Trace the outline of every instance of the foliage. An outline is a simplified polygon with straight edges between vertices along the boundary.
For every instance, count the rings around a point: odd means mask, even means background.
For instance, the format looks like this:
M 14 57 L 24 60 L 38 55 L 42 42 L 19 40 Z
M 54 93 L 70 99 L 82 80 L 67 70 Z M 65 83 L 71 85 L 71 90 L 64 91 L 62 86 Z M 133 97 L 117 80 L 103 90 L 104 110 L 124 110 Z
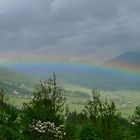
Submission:
M 84 111 L 79 113 L 76 112 L 76 109 L 74 112 L 70 112 L 67 117 L 65 125 L 66 125 L 67 140 L 77 140 L 79 138 L 80 132 L 83 127 L 83 125 L 85 125 L 88 121 L 87 115 Z
M 19 127 L 17 122 L 17 118 L 19 111 L 15 107 L 11 105 L 6 105 L 8 104 L 4 103 L 0 106 L 0 139 L 4 139 L 4 140 L 6 139 L 11 140 L 15 140 L 21 138 L 19 139 L 23 139 L 22 135 L 21 135 Z
M 70 112 L 68 115 L 65 123 L 66 127 L 67 140 L 74 140 L 78 137 L 78 133 L 79 127 L 77 114 L 76 109 L 74 112 Z
M 86 140 L 84 139 L 89 140 L 103 140 L 99 137 L 101 136 L 97 133 L 92 124 L 86 124 L 83 128 L 81 132 L 80 133 L 80 138 L 79 136 L 80 140 Z
M 140 105 L 138 106 L 137 106 L 134 112 L 133 120 L 135 125 L 136 125 L 140 126 Z
M 133 117 L 132 118 L 132 125 L 133 131 L 133 135 L 136 135 L 137 139 L 139 138 L 140 140 L 140 105 L 136 107 L 134 113 Z
M 56 82 L 55 75 L 53 75 L 53 79 L 49 79 L 45 81 L 41 81 L 29 102 L 24 103 L 22 108 L 20 109 L 4 102 L 4 93 L 2 89 L 0 92 L 0 140 L 133 140 L 140 139 L 140 106 L 136 107 L 133 117 L 129 120 L 122 117 L 118 111 L 114 102 L 110 102 L 106 100 L 102 100 L 98 91 L 94 89 L 92 91 L 92 95 L 90 99 L 85 106 L 84 110 L 79 113 L 76 112 L 76 110 L 73 112 L 69 112 L 69 108 L 66 105 L 65 90 L 62 88 L 57 86 Z
M 119 113 L 118 113 L 115 105 L 114 102 L 109 103 L 107 100 L 103 101 L 100 99 L 100 95 L 97 90 L 93 89 L 92 94 L 91 101 L 90 99 L 85 107 L 85 108 L 89 117 L 92 122 L 94 127 L 101 135 L 104 140 L 114 140 L 123 139 L 124 136 L 119 128 L 121 128 L 120 125 L 119 121 L 120 117 Z
M 55 140 L 59 139 L 60 140 L 64 138 L 66 134 L 64 131 L 64 127 L 65 129 L 64 125 L 61 125 L 57 127 L 53 124 L 55 123 L 47 122 L 41 122 L 39 119 L 38 121 L 34 120 L 33 125 L 32 123 L 29 127 L 36 133 L 41 136 L 40 138 L 44 140 L 44 139 L 47 140 L 53 140 L 57 139 Z
M 21 116 L 22 120 L 21 122 L 24 127 L 22 127 L 24 135 L 33 137 L 35 139 L 39 139 L 41 135 L 38 136 L 29 126 L 30 125 L 33 123 L 33 120 L 39 120 L 42 122 L 49 122 L 54 123 L 56 127 L 57 127 L 64 123 L 64 107 L 66 100 L 65 95 L 65 91 L 61 88 L 56 85 L 56 82 L 55 75 L 53 75 L 53 79 L 50 79 L 43 82 L 41 81 L 39 86 L 34 94 L 34 96 L 29 103 L 25 103 L 24 106 L 23 112 Z

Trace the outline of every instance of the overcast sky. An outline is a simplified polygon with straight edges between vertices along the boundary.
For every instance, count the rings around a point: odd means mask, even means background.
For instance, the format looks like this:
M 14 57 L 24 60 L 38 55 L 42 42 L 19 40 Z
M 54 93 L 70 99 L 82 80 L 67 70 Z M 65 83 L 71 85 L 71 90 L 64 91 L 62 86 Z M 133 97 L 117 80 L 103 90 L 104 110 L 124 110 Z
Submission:
M 29 59 L 33 59 L 60 60 L 79 62 L 83 62 L 100 63 L 106 60 L 126 52 L 131 51 L 140 51 L 140 0 L 0 0 L 0 56 L 1 62 L 3 62 L 13 58 L 14 57 L 21 59 L 27 58 Z

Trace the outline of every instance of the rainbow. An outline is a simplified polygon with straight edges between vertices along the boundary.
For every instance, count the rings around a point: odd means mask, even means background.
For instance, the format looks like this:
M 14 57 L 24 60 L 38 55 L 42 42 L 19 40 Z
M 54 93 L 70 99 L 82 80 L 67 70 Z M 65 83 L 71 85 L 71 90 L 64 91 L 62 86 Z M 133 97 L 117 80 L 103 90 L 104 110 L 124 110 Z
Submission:
M 116 71 L 126 74 L 124 73 L 132 75 L 140 76 L 140 66 L 136 66 L 138 67 L 132 65 L 120 62 L 114 64 L 108 65 L 99 65 L 91 63 L 83 62 L 81 61 L 83 60 L 77 61 L 73 61 L 75 60 L 70 61 L 65 55 L 61 56 L 55 55 L 48 55 L 42 54 L 44 55 L 38 54 L 33 54 L 29 53 L 27 54 L 20 52 L 22 53 L 16 52 L 11 52 L 7 53 L 0 53 L 0 64 L 1 66 L 10 67 L 14 67 L 22 66 L 22 65 L 27 67 L 30 66 L 37 66 L 42 68 L 47 66 L 48 65 L 54 65 L 59 67 L 60 66 L 70 67 L 83 68 L 92 69 L 96 68 L 97 70 L 104 69 L 110 71 Z M 1 60 L 6 60 L 6 62 L 5 62 Z
M 47 61 L 43 60 L 39 61 L 28 60 L 28 61 L 23 60 L 19 62 L 18 59 L 17 61 L 11 62 L 5 64 L 1 64 L 1 66 L 10 67 L 15 67 L 22 66 L 29 67 L 27 66 L 34 67 L 41 67 L 41 68 L 49 66 L 55 66 L 59 67 L 63 66 L 68 67 L 82 68 L 87 69 L 85 68 L 89 69 L 93 69 L 96 68 L 98 70 L 103 69 L 107 71 L 114 71 L 122 73 L 127 74 L 138 76 L 140 76 L 140 69 L 139 67 L 137 68 L 131 65 L 125 64 L 119 63 L 121 64 L 113 65 L 114 66 L 106 65 L 99 65 L 88 63 L 77 62 L 63 61 L 57 60 L 59 61 L 54 60 L 56 61 L 51 60 Z

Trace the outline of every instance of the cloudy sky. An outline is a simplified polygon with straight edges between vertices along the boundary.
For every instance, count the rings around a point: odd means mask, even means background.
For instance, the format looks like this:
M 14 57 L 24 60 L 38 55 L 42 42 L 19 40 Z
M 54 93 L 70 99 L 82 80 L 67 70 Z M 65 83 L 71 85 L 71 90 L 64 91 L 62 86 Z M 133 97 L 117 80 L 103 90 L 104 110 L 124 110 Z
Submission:
M 34 60 L 38 59 L 43 60 L 50 60 L 54 61 L 58 60 L 63 61 L 82 62 L 97 63 L 101 63 L 106 60 L 112 58 L 129 51 L 140 51 L 140 0 L 0 0 L 0 61 L 1 63 L 15 59 L 20 61 L 21 59 L 25 60 L 29 59 Z

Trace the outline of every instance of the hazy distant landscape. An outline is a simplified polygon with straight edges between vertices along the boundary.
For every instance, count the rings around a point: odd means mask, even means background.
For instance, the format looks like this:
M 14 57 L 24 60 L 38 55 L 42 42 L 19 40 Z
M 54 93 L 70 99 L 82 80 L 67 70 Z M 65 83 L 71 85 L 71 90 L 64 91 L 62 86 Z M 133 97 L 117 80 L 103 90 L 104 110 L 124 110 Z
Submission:
M 122 0 L 54 0 L 0 0 L 0 140 L 140 140 L 140 38 L 140 0 Z
M 1 78 L 0 80 L 1 84 L 1 88 L 5 89 L 5 92 L 9 94 L 6 95 L 12 96 L 9 98 L 9 102 L 16 105 L 21 105 L 24 101 L 29 100 L 32 95 L 32 93 L 40 80 L 45 80 L 52 76 L 52 73 L 55 72 L 57 79 L 58 84 L 68 91 L 66 95 L 68 100 L 67 101 L 70 105 L 71 110 L 81 111 L 86 101 L 90 98 L 91 94 L 91 89 L 96 88 L 101 94 L 102 98 L 107 99 L 114 101 L 121 110 L 125 117 L 130 117 L 135 107 L 139 104 L 140 98 L 139 93 L 140 95 L 140 76 L 139 72 L 135 71 L 135 65 L 137 69 L 140 66 L 137 61 L 140 53 L 136 52 L 130 52 L 121 56 L 109 61 L 105 64 L 99 65 L 94 65 L 86 64 L 88 65 L 69 63 L 39 63 L 9 64 L 11 65 L 6 64 L 1 66 L 0 71 Z M 129 64 L 129 66 L 133 66 L 133 71 L 130 67 L 130 71 L 127 71 L 127 66 L 125 69 L 121 69 L 118 65 L 114 68 L 115 63 L 120 64 L 120 63 Z M 108 66 L 110 63 L 110 67 Z M 111 66 L 112 63 L 112 68 Z

